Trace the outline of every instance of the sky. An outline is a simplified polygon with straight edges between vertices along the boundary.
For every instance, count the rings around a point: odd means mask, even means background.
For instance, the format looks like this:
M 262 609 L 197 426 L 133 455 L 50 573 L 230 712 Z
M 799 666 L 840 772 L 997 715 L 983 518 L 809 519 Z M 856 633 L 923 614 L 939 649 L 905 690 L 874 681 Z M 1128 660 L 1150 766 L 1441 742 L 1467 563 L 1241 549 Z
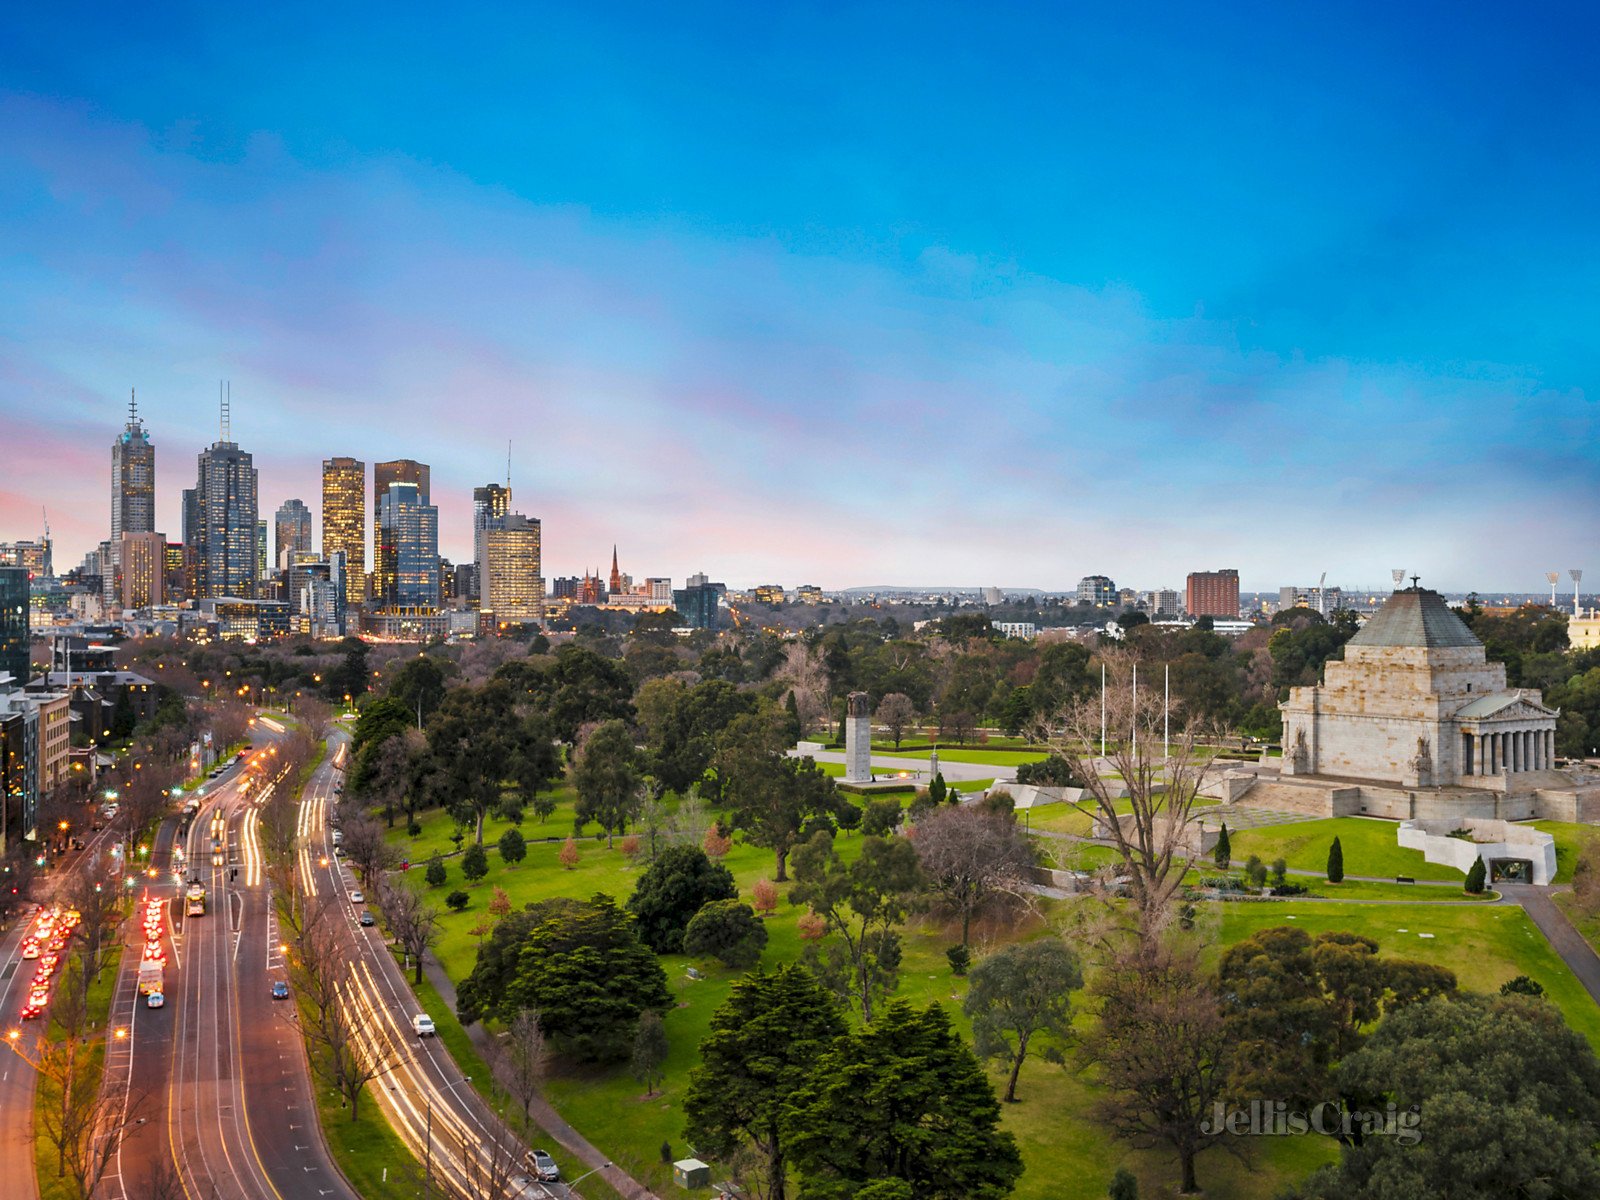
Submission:
M 1181 586 L 1186 572 L 1236 566 L 1247 591 L 1314 582 L 1375 587 L 1399 566 L 1446 590 L 1540 590 L 1546 570 L 1591 567 L 1599 512 L 1600 77 L 1591 68 L 1600 10 L 1580 5 L 624 4 L 606 6 L 342 4 L 112 6 L 63 3 L 17 9 L 0 44 L 0 541 L 37 535 L 45 508 L 64 568 L 108 533 L 110 453 L 133 387 L 157 450 L 157 525 L 176 541 L 198 451 L 218 437 L 217 381 L 231 381 L 234 440 L 256 455 L 263 516 L 297 496 L 320 518 L 320 460 L 336 455 L 429 462 L 446 557 L 470 559 L 471 488 L 510 476 L 516 509 L 543 520 L 546 576 L 608 567 L 612 544 L 633 576 L 707 574 L 734 584 L 1070 586 L 1092 572 L 1138 588 Z

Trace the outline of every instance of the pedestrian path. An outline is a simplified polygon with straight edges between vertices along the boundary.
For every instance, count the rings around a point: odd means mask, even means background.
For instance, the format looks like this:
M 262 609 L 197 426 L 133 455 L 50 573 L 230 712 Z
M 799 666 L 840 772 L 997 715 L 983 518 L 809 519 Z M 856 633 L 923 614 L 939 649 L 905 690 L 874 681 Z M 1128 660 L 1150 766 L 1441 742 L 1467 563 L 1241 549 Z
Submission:
M 1509 901 L 1522 907 L 1596 1003 L 1600 1005 L 1600 956 L 1572 924 L 1564 912 L 1553 900 L 1549 889 L 1532 885 L 1501 882 L 1495 885 Z

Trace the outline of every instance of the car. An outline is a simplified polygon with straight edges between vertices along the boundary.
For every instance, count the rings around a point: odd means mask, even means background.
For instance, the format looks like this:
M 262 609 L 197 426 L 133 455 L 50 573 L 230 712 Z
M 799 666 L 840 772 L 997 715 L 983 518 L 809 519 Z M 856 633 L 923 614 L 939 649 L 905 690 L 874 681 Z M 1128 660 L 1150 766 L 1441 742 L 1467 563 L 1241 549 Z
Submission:
M 359 919 L 359 924 L 363 927 L 371 927 L 375 925 L 375 919 L 370 910 L 363 910 Z
M 543 1149 L 532 1149 L 525 1155 L 524 1164 L 540 1182 L 553 1182 L 560 1180 L 560 1171 L 553 1158 Z
M 40 957 L 41 953 L 39 942 L 30 940 L 24 943 L 22 950 L 22 958 L 27 959 L 36 959 Z
M 342 844 L 342 831 L 336 828 L 332 833 L 332 843 L 334 846 L 338 846 Z
M 424 1013 L 420 1013 L 413 1016 L 411 1022 L 414 1032 L 420 1037 L 432 1036 L 436 1035 L 435 1025 L 430 1016 Z
M 148 994 L 146 1003 L 148 1008 L 154 1009 L 164 1007 L 164 994 L 159 991 L 153 991 Z
M 351 903 L 360 904 L 364 903 L 364 893 L 359 889 L 355 889 L 350 894 Z
M 272 982 L 271 989 L 271 995 L 273 999 L 287 999 L 289 996 L 289 987 L 286 981 L 280 979 Z

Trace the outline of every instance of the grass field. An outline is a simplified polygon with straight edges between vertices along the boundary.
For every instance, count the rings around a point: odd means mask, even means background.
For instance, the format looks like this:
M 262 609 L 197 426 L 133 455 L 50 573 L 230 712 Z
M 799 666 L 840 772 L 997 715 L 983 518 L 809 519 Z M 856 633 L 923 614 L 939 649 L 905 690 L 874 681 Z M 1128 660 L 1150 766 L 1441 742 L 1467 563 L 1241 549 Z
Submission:
M 1536 977 L 1584 1036 L 1600 1042 L 1600 1012 L 1519 909 L 1466 902 L 1449 905 L 1293 901 L 1205 906 L 1203 936 L 1219 947 L 1268 925 L 1296 924 L 1309 929 L 1350 929 L 1377 937 L 1384 951 L 1448 965 L 1469 989 L 1491 990 L 1518 973 Z M 647 1099 L 625 1065 L 607 1069 L 557 1065 L 546 1086 L 547 1098 L 589 1140 L 659 1195 L 679 1195 L 659 1154 L 664 1141 L 678 1157 L 690 1150 L 683 1137 L 682 1096 L 712 1015 L 740 975 L 714 963 L 668 955 L 662 959 L 675 1005 L 666 1018 L 671 1047 L 662 1093 Z M 1003 1122 L 1019 1141 L 1027 1167 L 1016 1193 L 1020 1200 L 1099 1200 L 1117 1166 L 1126 1165 L 1140 1177 L 1142 1197 L 1174 1195 L 1175 1165 L 1164 1153 L 1134 1151 L 1107 1138 L 1089 1117 L 1097 1087 L 1075 1069 L 1030 1059 L 1022 1071 L 1019 1104 L 1004 1106 Z M 490 874 L 466 890 L 473 899 L 466 913 L 445 915 L 437 955 L 449 975 L 458 981 L 471 971 L 493 888 L 502 887 L 516 906 L 551 897 L 606 893 L 624 902 L 643 868 L 592 836 L 579 839 L 579 865 L 563 869 L 555 842 L 530 842 L 525 862 L 509 868 L 492 847 L 506 823 L 487 823 Z M 1344 819 L 1235 833 L 1235 860 L 1252 853 L 1321 869 L 1334 831 L 1343 839 L 1347 873 L 1428 877 L 1419 854 L 1395 846 L 1393 823 Z M 1203 1186 L 1212 1200 L 1269 1200 L 1287 1184 L 1336 1154 L 1332 1143 L 1312 1138 L 1265 1139 L 1248 1165 L 1225 1155 L 1204 1155 L 1198 1168 Z M 951 930 L 929 918 L 907 927 L 899 997 L 914 1003 L 945 1002 L 964 1034 L 971 1032 L 959 1008 L 967 985 L 950 973 L 944 951 L 955 939 Z M 1318 892 L 1344 901 L 1466 900 L 1456 889 L 1351 882 L 1335 888 L 1317 884 Z M 1046 935 L 1066 916 L 1066 903 L 1046 901 L 1038 917 L 1018 930 L 975 930 L 974 956 L 991 953 L 1006 941 Z M 421 996 L 466 1075 L 488 1078 L 471 1044 L 429 988 Z M 783 903 L 768 923 L 770 939 L 762 962 L 769 966 L 798 956 L 797 909 Z M 736 842 L 725 861 L 745 896 L 756 880 L 775 875 L 772 853 Z M 397 827 L 390 839 L 411 849 L 414 864 L 431 848 L 455 849 L 450 818 L 437 812 L 422 815 L 423 835 L 413 840 Z M 540 825 L 524 823 L 524 834 L 564 838 L 572 829 L 570 789 L 561 789 L 558 811 Z M 1065 817 L 1072 809 L 1057 805 L 1030 815 L 1033 824 Z M 458 864 L 450 860 L 448 881 L 434 898 L 463 885 Z M 843 856 L 856 854 L 862 839 L 856 834 L 839 840 Z M 1079 851 L 1090 859 L 1105 859 L 1111 851 L 1090 845 Z M 1431 867 L 1440 876 L 1460 881 L 1461 873 Z M 411 871 L 407 881 L 421 888 L 420 871 Z
M 1449 866 L 1427 863 L 1420 851 L 1401 848 L 1397 842 L 1397 822 L 1369 818 L 1341 817 L 1229 832 L 1233 860 L 1242 862 L 1253 853 L 1269 864 L 1281 856 L 1292 869 L 1325 873 L 1329 848 L 1336 835 L 1340 840 L 1346 876 L 1394 877 L 1402 874 L 1419 880 L 1462 881 L 1465 874 Z
M 1591 825 L 1545 820 L 1530 822 L 1533 828 L 1549 833 L 1554 837 L 1557 857 L 1557 870 L 1554 883 L 1571 883 L 1573 868 L 1580 848 L 1585 842 L 1600 838 L 1600 828 Z

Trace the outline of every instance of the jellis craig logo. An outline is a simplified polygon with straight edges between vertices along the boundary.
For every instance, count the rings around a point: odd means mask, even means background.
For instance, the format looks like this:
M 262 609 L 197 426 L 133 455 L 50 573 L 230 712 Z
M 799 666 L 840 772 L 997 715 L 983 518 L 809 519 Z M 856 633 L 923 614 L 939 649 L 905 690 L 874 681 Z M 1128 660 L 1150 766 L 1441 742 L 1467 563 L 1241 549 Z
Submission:
M 1344 1138 L 1391 1136 L 1401 1145 L 1412 1146 L 1422 1141 L 1421 1114 L 1417 1107 L 1401 1108 L 1390 1102 L 1384 1109 L 1352 1110 L 1335 1101 L 1322 1102 L 1305 1111 L 1293 1110 L 1285 1101 L 1257 1101 L 1241 1107 L 1229 1107 L 1219 1102 L 1215 1105 L 1212 1117 L 1202 1122 L 1202 1133 L 1211 1136 L 1226 1134 L 1236 1136 L 1292 1136 L 1313 1133 Z

